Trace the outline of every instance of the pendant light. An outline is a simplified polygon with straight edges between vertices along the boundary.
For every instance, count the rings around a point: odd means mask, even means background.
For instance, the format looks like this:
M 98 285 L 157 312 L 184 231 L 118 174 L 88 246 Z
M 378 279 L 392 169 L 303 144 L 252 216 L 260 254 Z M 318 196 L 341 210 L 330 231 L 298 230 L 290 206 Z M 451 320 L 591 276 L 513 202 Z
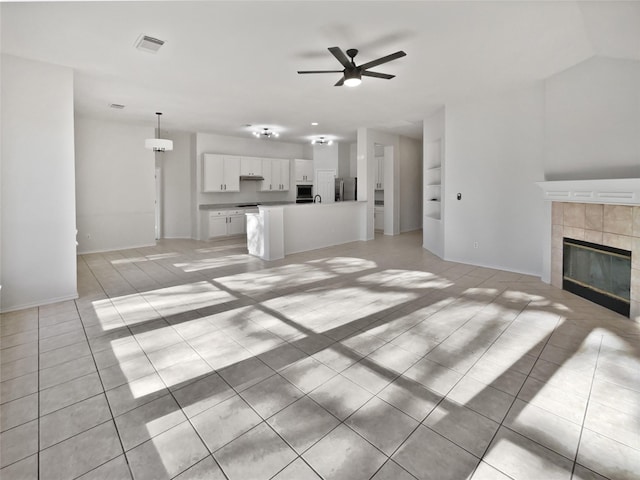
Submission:
M 173 141 L 171 140 L 159 138 L 160 132 L 160 116 L 163 114 L 160 112 L 156 112 L 158 119 L 158 126 L 156 136 L 156 138 L 146 139 L 145 142 L 145 148 L 152 150 L 155 152 L 162 152 L 169 151 L 173 150 Z

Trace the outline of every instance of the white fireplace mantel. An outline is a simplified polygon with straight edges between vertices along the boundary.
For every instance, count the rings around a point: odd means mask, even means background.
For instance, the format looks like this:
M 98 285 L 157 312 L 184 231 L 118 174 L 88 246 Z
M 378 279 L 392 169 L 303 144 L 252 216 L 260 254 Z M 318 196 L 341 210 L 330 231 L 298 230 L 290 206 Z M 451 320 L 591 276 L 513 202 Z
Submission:
M 544 199 L 549 201 L 625 205 L 640 205 L 640 178 L 626 178 L 622 179 L 570 180 L 535 182 L 543 191 Z

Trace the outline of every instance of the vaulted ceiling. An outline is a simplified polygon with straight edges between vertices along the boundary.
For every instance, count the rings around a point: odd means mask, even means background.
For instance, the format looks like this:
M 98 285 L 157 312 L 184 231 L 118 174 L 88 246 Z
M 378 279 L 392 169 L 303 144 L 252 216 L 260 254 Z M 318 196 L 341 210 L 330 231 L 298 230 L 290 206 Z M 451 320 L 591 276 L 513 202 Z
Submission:
M 366 126 L 420 138 L 422 119 L 446 103 L 521 87 L 546 78 L 596 55 L 640 60 L 640 2 L 559 2 L 279 1 L 121 2 L 13 2 L 0 4 L 2 52 L 74 68 L 75 107 L 77 114 L 155 126 L 155 111 L 164 111 L 162 128 L 249 136 L 249 125 L 279 129 L 283 141 L 306 142 L 316 134 L 343 140 L 354 138 L 357 127 Z M 340 69 L 327 47 L 358 48 L 357 64 L 403 49 L 408 56 L 374 69 L 397 76 L 390 81 L 367 77 L 358 88 L 334 87 L 341 74 L 297 75 L 296 70 Z M 142 33 L 167 42 L 155 55 L 141 51 L 133 46 Z M 108 108 L 111 102 L 126 105 L 121 111 Z

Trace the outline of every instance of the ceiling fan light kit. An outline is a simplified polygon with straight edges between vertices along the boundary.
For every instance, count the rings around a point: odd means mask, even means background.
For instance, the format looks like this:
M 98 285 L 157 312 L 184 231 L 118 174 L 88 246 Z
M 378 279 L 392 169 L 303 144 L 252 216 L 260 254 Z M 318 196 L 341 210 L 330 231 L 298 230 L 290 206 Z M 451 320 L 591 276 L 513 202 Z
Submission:
M 343 73 L 342 77 L 334 86 L 340 86 L 345 85 L 351 87 L 359 85 L 362 81 L 361 77 L 365 76 L 390 80 L 396 76 L 368 70 L 377 66 L 397 59 L 406 56 L 405 51 L 398 51 L 394 53 L 360 65 L 355 64 L 354 58 L 358 53 L 358 49 L 347 49 L 346 54 L 338 47 L 330 47 L 329 50 L 345 69 L 341 70 L 326 70 L 304 71 L 298 71 L 298 74 L 337 73 Z
M 269 129 L 268 127 L 264 127 L 261 131 L 256 131 L 252 132 L 255 137 L 260 138 L 276 138 L 280 135 L 278 133 L 274 131 Z
M 345 71 L 344 76 L 344 85 L 349 87 L 353 87 L 357 86 L 361 84 L 361 73 L 355 69 L 350 71 Z
M 157 129 L 156 138 L 146 139 L 145 142 L 145 148 L 152 150 L 155 152 L 173 151 L 173 140 L 159 138 L 160 132 L 160 116 L 163 114 L 160 112 L 156 112 L 158 120 L 158 125 Z
M 317 139 L 313 139 L 311 142 L 312 145 L 325 145 L 329 146 L 333 144 L 333 140 L 326 139 L 326 138 L 322 136 Z

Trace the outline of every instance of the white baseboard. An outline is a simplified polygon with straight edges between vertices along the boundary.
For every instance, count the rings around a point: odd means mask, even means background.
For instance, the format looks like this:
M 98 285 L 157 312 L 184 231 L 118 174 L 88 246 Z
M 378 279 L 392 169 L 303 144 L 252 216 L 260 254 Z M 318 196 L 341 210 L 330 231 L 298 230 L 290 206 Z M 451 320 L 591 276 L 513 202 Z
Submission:
M 96 250 L 78 251 L 76 255 L 84 255 L 98 253 L 106 253 L 115 251 L 135 249 L 138 248 L 151 247 L 156 246 L 155 241 L 154 243 L 134 245 L 130 246 L 124 246 L 115 248 Z
M 37 307 L 70 300 L 74 300 L 80 297 L 77 293 L 70 295 L 66 296 L 47 299 L 31 303 L 19 305 L 15 305 L 0 309 L 0 313 L 7 313 L 20 310 Z

